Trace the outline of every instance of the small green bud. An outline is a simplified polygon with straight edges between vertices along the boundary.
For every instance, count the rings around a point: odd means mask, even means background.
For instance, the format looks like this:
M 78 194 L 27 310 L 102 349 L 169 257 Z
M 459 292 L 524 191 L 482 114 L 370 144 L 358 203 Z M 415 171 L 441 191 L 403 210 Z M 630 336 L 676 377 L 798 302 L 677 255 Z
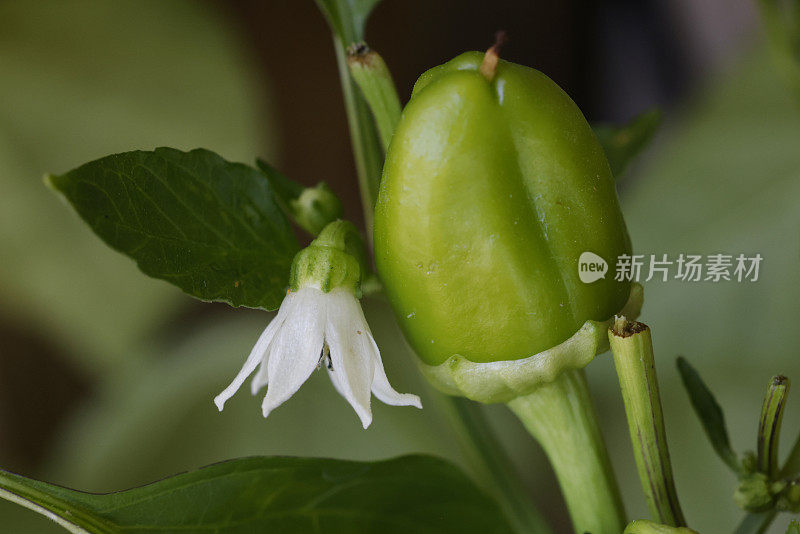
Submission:
M 800 513 L 800 480 L 785 481 L 785 484 L 777 498 L 776 507 L 779 510 L 794 513 Z
M 273 187 L 284 211 L 297 225 L 313 235 L 318 235 L 326 225 L 341 218 L 343 211 L 341 202 L 332 190 L 323 182 L 308 188 L 290 179 L 266 161 L 259 158 L 256 162 L 259 169 L 267 178 Z
M 289 209 L 293 218 L 299 226 L 313 235 L 319 234 L 326 225 L 342 217 L 342 205 L 335 193 L 322 181 L 314 187 L 304 189 L 298 197 L 289 201 Z
M 658 524 L 648 520 L 636 520 L 629 524 L 625 529 L 623 534 L 698 534 L 696 531 L 686 527 L 674 527 L 661 524 Z
M 734 494 L 733 498 L 737 505 L 744 510 L 751 512 L 759 512 L 771 509 L 774 505 L 774 497 L 771 489 L 771 485 L 767 477 L 764 473 L 752 473 L 741 478 L 737 489 Z
M 363 243 L 355 227 L 350 222 L 339 220 L 327 225 L 310 245 L 298 253 L 293 260 L 290 278 L 290 290 L 295 291 L 303 287 L 315 287 L 327 293 L 336 288 L 348 288 L 357 296 L 361 296 L 361 282 L 366 273 L 366 256 Z

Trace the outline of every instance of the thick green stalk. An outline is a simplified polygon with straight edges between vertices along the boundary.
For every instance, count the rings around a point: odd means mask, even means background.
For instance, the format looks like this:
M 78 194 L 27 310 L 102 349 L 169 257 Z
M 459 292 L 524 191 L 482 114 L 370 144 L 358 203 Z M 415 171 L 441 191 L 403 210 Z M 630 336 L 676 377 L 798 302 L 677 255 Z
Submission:
M 350 74 L 345 48 L 339 37 L 334 37 L 335 50 L 348 121 L 352 148 L 355 160 L 367 236 L 372 240 L 372 224 L 374 216 L 374 206 L 379 187 L 384 157 L 377 133 L 375 123 L 365 100 L 356 85 Z
M 400 120 L 402 108 L 391 74 L 381 56 L 371 49 L 364 43 L 351 46 L 347 50 L 350 73 L 360 89 L 362 94 L 366 100 L 373 115 L 382 143 L 384 152 L 386 152 L 395 129 Z
M 598 534 L 619 534 L 625 527 L 624 512 L 620 495 L 594 411 L 584 373 L 580 370 L 562 373 L 555 381 L 542 385 L 530 394 L 516 398 L 508 403 L 509 408 L 518 416 L 528 430 L 540 443 L 552 464 L 566 502 L 576 532 Z
M 763 401 L 761 414 L 759 422 L 757 444 L 757 470 L 767 476 L 769 480 L 774 479 L 778 472 L 778 443 L 783 415 L 789 388 L 789 380 L 784 376 L 778 375 L 771 379 Z
M 686 526 L 686 522 L 678 500 L 673 478 L 655 366 L 651 335 L 648 327 L 642 323 L 626 321 L 624 317 L 618 317 L 608 334 L 624 402 L 634 454 L 642 486 L 651 515 L 656 522 L 674 527 Z
M 552 530 L 531 501 L 502 446 L 495 437 L 478 404 L 464 398 L 441 395 L 437 398 L 449 414 L 458 436 L 461 447 L 468 463 L 479 480 L 484 481 L 492 492 L 499 497 L 499 501 L 515 531 L 519 534 L 550 534 Z

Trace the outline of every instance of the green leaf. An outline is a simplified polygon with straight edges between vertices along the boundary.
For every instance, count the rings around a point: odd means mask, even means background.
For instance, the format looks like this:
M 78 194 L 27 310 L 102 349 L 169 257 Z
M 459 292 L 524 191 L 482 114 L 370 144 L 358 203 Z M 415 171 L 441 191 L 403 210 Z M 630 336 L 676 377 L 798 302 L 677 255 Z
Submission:
M 277 197 L 287 203 L 298 198 L 302 193 L 305 188 L 303 185 L 289 178 L 269 163 L 261 158 L 256 158 L 256 165 L 261 172 L 265 175 L 270 182 Z
M 48 177 L 49 185 L 63 194 L 84 220 L 106 244 L 134 259 L 145 274 L 168 281 L 194 297 L 208 301 L 223 301 L 235 306 L 274 309 L 280 305 L 287 283 L 292 259 L 299 247 L 287 221 L 277 204 L 270 182 L 258 171 L 242 164 L 228 162 L 212 152 L 201 149 L 185 152 L 169 148 L 159 148 L 152 152 L 136 151 L 108 156 L 83 165 L 63 175 Z
M 506 533 L 510 531 L 497 505 L 451 464 L 430 456 L 415 455 L 377 462 L 359 462 L 316 458 L 256 457 L 230 460 L 127 491 L 105 494 L 92 494 L 68 489 L 0 471 L 0 496 L 48 516 L 72 532 L 84 534 L 209 532 L 218 533 L 289 533 L 293 532 L 374 533 Z
M 332 29 L 341 41 L 346 45 L 363 40 L 366 22 L 371 12 L 381 0 L 316 0 L 318 6 L 328 20 Z
M 790 452 L 780 473 L 780 477 L 787 477 L 800 475 L 800 436 L 798 436 Z
M 786 534 L 800 534 L 800 523 L 799 522 L 793 519 L 787 527 Z
M 678 357 L 677 365 L 683 384 L 689 395 L 692 405 L 702 424 L 705 432 L 718 456 L 733 470 L 737 472 L 741 471 L 741 466 L 737 456 L 731 447 L 723 412 L 716 400 L 697 372 L 684 357 Z
M 637 116 L 627 123 L 621 126 L 609 125 L 594 125 L 593 129 L 605 152 L 615 178 L 619 178 L 636 156 L 638 156 L 650 142 L 661 121 L 661 112 L 657 109 L 653 109 Z

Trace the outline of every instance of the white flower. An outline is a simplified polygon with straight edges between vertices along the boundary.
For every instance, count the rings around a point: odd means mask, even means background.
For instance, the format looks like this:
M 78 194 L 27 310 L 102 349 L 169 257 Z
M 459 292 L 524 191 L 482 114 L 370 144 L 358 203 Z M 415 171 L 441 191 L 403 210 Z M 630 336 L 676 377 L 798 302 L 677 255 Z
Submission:
M 319 366 L 324 363 L 335 388 L 354 408 L 365 430 L 373 420 L 370 407 L 371 393 L 386 404 L 398 406 L 409 405 L 422 408 L 419 396 L 397 393 L 391 386 L 386 376 L 380 354 L 357 299 L 349 288 L 336 288 L 327 293 L 310 285 L 287 294 L 277 314 L 261 335 L 241 370 L 230 385 L 213 400 L 221 412 L 224 404 L 239 388 L 250 374 L 260 365 L 250 388 L 254 395 L 268 383 L 267 393 L 261 405 L 264 417 L 292 396 Z

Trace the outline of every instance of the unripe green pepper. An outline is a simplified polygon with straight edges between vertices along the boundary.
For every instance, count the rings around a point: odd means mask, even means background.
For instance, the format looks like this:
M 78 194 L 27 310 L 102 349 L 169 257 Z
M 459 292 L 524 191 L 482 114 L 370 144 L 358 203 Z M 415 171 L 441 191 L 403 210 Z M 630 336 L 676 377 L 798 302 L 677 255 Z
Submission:
M 550 78 L 533 69 L 500 60 L 486 70 L 483 53 L 468 52 L 420 76 L 389 147 L 375 215 L 376 263 L 389 298 L 406 335 L 419 357 L 429 366 L 439 366 L 455 355 L 469 362 L 495 362 L 527 358 L 566 342 L 588 321 L 606 321 L 623 308 L 631 293 L 631 283 L 614 281 L 615 258 L 632 250 L 616 195 L 614 181 L 603 150 L 577 106 Z M 583 252 L 593 252 L 609 264 L 605 277 L 588 284 L 579 279 L 578 259 Z

